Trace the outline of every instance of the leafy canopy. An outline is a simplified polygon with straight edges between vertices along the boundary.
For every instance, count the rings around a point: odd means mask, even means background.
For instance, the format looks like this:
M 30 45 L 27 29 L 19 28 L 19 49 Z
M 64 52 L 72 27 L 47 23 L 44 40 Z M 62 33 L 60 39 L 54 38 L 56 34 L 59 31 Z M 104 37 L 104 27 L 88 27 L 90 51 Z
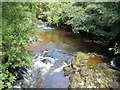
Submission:
M 5 88 L 6 87 L 11 88 L 11 83 L 12 85 L 15 79 L 16 79 L 17 73 L 17 72 L 12 73 L 12 69 L 13 70 L 18 67 L 24 66 L 25 67 L 30 67 L 31 59 L 29 54 L 25 49 L 25 47 L 29 44 L 28 40 L 32 37 L 32 33 L 29 32 L 33 29 L 35 17 L 34 3 L 22 2 L 5 2 L 3 3 L 2 4 L 2 57 L 3 55 L 2 61 L 1 68 L 2 66 L 2 71 L 0 75 L 2 79 L 2 82 L 0 82 L 0 86 L 1 88 Z
M 65 25 L 70 25 L 72 28 L 73 32 L 78 33 L 82 32 L 86 32 L 96 36 L 97 38 L 95 40 L 96 43 L 108 46 L 112 46 L 112 47 L 114 46 L 109 44 L 111 44 L 111 41 L 115 46 L 115 43 L 119 44 L 118 41 L 112 42 L 119 36 L 120 32 L 120 26 L 118 26 L 120 22 L 120 5 L 119 7 L 120 2 L 101 2 L 97 3 L 93 2 L 54 2 L 50 3 L 47 3 L 46 6 L 48 7 L 42 6 L 39 8 L 49 8 L 47 9 L 42 9 L 44 10 L 40 13 L 43 13 L 46 15 L 47 15 L 46 18 L 48 22 L 48 23 L 58 25 L 67 24 Z M 115 53 L 117 49 L 118 54 L 120 52 L 119 49 L 120 45 L 118 45 L 118 48 L 113 50 L 115 50 Z M 48 12 L 50 13 L 45 13 L 43 12 Z

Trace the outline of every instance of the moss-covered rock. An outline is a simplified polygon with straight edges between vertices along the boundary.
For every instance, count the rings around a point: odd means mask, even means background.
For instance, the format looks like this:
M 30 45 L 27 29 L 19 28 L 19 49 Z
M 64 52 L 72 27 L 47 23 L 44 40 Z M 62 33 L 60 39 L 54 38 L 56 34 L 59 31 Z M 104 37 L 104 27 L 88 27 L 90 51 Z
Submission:
M 120 76 L 120 72 L 112 69 L 110 68 L 109 67 L 107 63 L 103 62 L 105 58 L 104 57 L 104 56 L 93 53 L 88 53 L 78 52 L 74 57 L 72 61 L 72 64 L 69 66 L 64 67 L 65 75 L 70 75 L 70 88 L 100 88 L 104 86 L 104 87 L 109 88 L 118 88 L 120 83 L 116 81 L 118 77 L 119 74 Z

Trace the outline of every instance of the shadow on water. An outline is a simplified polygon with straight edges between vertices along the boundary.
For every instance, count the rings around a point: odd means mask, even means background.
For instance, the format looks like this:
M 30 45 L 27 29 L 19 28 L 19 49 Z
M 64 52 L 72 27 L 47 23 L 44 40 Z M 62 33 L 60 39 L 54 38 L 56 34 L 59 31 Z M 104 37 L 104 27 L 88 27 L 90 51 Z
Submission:
M 33 48 L 37 48 L 35 49 L 39 50 L 45 47 L 45 45 L 50 44 L 50 45 L 46 47 L 47 49 L 52 47 L 54 48 L 58 48 L 62 50 L 66 50 L 66 52 L 75 52 L 79 51 L 86 52 L 86 53 L 93 52 L 103 55 L 110 57 L 112 56 L 110 55 L 112 55 L 110 51 L 107 50 L 107 48 L 100 45 L 98 45 L 94 43 L 93 42 L 89 37 L 84 36 L 84 34 L 76 34 L 67 30 L 66 31 L 62 29 L 58 28 L 60 29 L 56 28 L 52 28 L 48 26 L 44 25 L 38 25 L 37 24 L 38 28 L 37 30 L 38 30 L 40 34 L 39 33 L 39 38 L 43 40 L 42 42 L 36 43 L 35 44 L 30 46 L 31 50 Z M 29 46 L 28 49 L 29 51 Z M 37 50 L 36 52 L 38 52 Z M 33 47 L 34 46 L 36 47 Z
M 28 73 L 25 75 L 23 83 L 24 81 L 24 83 L 23 87 L 30 88 L 67 88 L 69 85 L 69 77 L 66 77 L 64 76 L 63 67 L 71 64 L 71 61 L 74 55 L 79 51 L 89 53 L 93 52 L 95 53 L 109 57 L 111 56 L 110 54 L 105 47 L 93 43 L 93 41 L 81 34 L 78 35 L 73 33 L 68 30 L 64 31 L 66 30 L 51 27 L 46 25 L 37 25 L 38 28 L 34 31 L 37 31 L 39 34 L 39 39 L 43 41 L 39 42 L 37 42 L 32 44 L 26 48 L 29 52 L 33 54 L 34 58 L 33 60 L 35 64 L 34 65 L 32 69 L 28 70 L 27 69 Z

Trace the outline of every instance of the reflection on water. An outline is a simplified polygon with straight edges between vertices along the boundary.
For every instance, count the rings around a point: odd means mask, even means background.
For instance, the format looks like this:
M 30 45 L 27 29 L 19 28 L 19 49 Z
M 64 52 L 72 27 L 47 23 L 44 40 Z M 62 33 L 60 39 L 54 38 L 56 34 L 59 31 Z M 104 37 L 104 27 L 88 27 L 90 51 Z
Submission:
M 39 51 L 40 51 L 40 52 L 45 50 L 53 48 L 57 48 L 62 50 L 66 52 L 67 53 L 80 51 L 87 52 L 93 52 L 105 55 L 108 55 L 109 52 L 105 48 L 94 43 L 88 38 L 81 34 L 82 35 L 78 35 L 71 32 L 65 31 L 64 31 L 61 29 L 58 30 L 57 28 L 52 28 L 48 26 L 44 25 L 37 25 L 39 30 L 39 38 L 43 40 L 44 41 L 33 44 L 26 49 L 31 50 L 34 54 Z M 46 30 L 45 30 L 42 28 L 46 28 Z M 32 50 L 33 49 L 35 50 Z
M 106 55 L 108 52 L 104 50 L 103 52 L 103 48 L 93 43 L 90 39 L 85 37 L 82 35 L 77 35 L 71 32 L 55 29 L 57 28 L 52 28 L 48 26 L 44 25 L 37 25 L 39 29 L 35 29 L 39 31 L 39 39 L 42 39 L 42 42 L 38 42 L 30 45 L 27 49 L 30 52 L 34 55 L 34 60 L 33 60 L 35 63 L 33 69 L 27 71 L 31 72 L 27 75 L 27 80 L 25 77 L 25 82 L 27 85 L 29 89 L 29 87 L 34 88 L 67 88 L 69 85 L 69 81 L 68 77 L 64 77 L 63 68 L 64 66 L 72 64 L 71 63 L 72 58 L 78 51 L 87 52 L 93 52 L 102 54 Z M 91 60 L 91 61 L 97 63 L 93 60 Z M 99 59 L 98 57 L 97 59 Z

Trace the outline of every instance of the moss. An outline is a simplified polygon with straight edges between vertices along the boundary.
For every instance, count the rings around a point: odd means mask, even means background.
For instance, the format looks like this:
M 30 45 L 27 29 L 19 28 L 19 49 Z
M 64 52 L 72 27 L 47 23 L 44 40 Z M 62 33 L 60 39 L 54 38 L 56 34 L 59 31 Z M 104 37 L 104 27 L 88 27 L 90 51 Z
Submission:
M 65 70 L 70 70 L 72 68 L 70 66 L 66 66 L 62 69 Z
M 78 52 L 74 57 L 72 60 L 72 64 L 70 66 L 64 67 L 64 70 L 69 70 L 70 74 L 70 88 L 90 88 L 88 87 L 97 88 L 95 87 L 99 88 L 101 84 L 102 85 L 103 85 L 107 88 L 114 88 L 109 86 L 112 85 L 112 86 L 115 84 L 109 84 L 112 83 L 114 81 L 116 84 L 115 79 L 118 77 L 116 76 L 115 75 L 116 72 L 119 73 L 120 76 L 120 73 L 110 68 L 109 67 L 106 63 L 98 61 L 96 62 L 98 63 L 93 63 L 89 60 L 93 59 L 92 60 L 94 59 L 99 60 L 104 58 L 104 56 L 96 54 L 97 53 L 88 53 Z M 118 86 L 118 83 L 117 84 Z

